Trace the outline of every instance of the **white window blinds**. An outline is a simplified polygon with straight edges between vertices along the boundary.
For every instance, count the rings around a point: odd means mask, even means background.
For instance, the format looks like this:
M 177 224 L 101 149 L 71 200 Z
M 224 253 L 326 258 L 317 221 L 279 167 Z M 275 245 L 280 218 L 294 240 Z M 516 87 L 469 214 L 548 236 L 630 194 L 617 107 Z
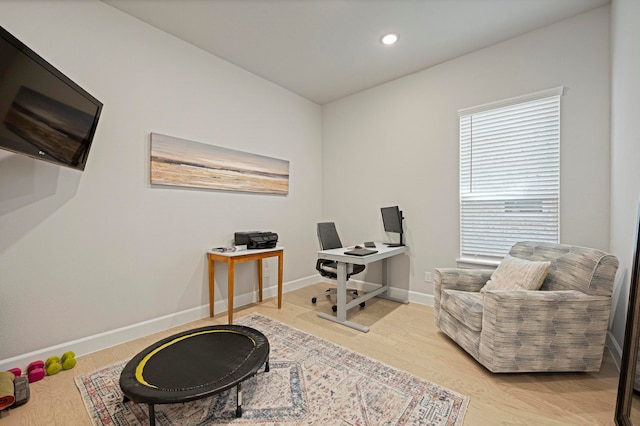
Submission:
M 489 260 L 501 259 L 514 243 L 525 240 L 551 242 L 559 242 L 560 99 L 563 89 L 561 87 L 530 95 L 459 111 L 460 125 L 460 254 L 462 259 Z

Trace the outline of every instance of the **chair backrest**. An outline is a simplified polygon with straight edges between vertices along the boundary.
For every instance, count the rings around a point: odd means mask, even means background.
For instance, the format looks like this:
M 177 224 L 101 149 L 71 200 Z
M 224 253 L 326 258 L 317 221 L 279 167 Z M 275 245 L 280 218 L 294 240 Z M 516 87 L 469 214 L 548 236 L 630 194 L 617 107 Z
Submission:
M 326 250 L 338 248 L 342 248 L 342 244 L 341 242 L 334 222 L 323 222 L 317 224 L 317 232 L 320 245 L 322 250 Z
M 510 249 L 510 254 L 515 257 L 536 261 L 551 261 L 551 267 L 540 290 L 578 290 L 591 295 L 611 296 L 615 277 L 618 266 L 618 260 L 615 256 L 596 249 L 569 245 L 535 242 L 518 242 Z
M 329 250 L 343 247 L 334 222 L 323 222 L 317 224 L 317 233 L 321 250 Z M 337 275 L 336 273 L 337 269 L 336 262 L 324 259 L 317 259 L 316 268 L 319 271 L 321 275 L 329 278 L 336 279 Z M 352 275 L 357 274 L 365 270 L 365 265 L 356 265 L 348 263 L 347 266 L 347 279 L 349 279 Z

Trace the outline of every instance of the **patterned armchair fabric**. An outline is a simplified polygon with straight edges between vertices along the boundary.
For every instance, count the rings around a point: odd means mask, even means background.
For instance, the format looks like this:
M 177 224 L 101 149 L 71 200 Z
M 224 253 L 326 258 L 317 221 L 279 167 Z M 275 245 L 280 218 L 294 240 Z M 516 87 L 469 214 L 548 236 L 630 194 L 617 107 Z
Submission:
M 511 256 L 534 261 L 551 261 L 551 266 L 540 291 L 480 291 L 494 270 L 446 268 L 436 269 L 434 274 L 435 288 L 434 309 L 436 325 L 479 362 L 494 373 L 505 372 L 600 371 L 609 318 L 614 278 L 618 267 L 618 258 L 599 250 L 569 245 L 529 242 L 521 242 L 514 245 L 509 252 Z

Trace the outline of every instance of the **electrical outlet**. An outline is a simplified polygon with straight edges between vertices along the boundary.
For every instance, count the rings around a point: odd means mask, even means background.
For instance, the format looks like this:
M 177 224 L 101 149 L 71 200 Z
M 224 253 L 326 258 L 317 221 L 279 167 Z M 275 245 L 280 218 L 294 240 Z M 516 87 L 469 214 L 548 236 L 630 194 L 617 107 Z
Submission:
M 425 272 L 425 282 L 432 282 L 433 280 L 432 273 L 430 272 Z

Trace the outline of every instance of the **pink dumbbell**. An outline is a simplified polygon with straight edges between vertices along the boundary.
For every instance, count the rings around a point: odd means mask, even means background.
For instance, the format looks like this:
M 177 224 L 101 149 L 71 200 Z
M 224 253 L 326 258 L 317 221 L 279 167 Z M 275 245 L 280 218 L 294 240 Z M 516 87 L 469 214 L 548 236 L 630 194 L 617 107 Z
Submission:
M 31 383 L 36 382 L 44 378 L 45 374 L 44 366 L 44 362 L 41 360 L 30 363 L 27 369 L 28 380 L 30 384 Z
M 12 374 L 14 375 L 14 379 L 17 378 L 21 377 L 22 373 L 21 369 L 19 368 L 13 368 L 6 371 L 13 373 Z

